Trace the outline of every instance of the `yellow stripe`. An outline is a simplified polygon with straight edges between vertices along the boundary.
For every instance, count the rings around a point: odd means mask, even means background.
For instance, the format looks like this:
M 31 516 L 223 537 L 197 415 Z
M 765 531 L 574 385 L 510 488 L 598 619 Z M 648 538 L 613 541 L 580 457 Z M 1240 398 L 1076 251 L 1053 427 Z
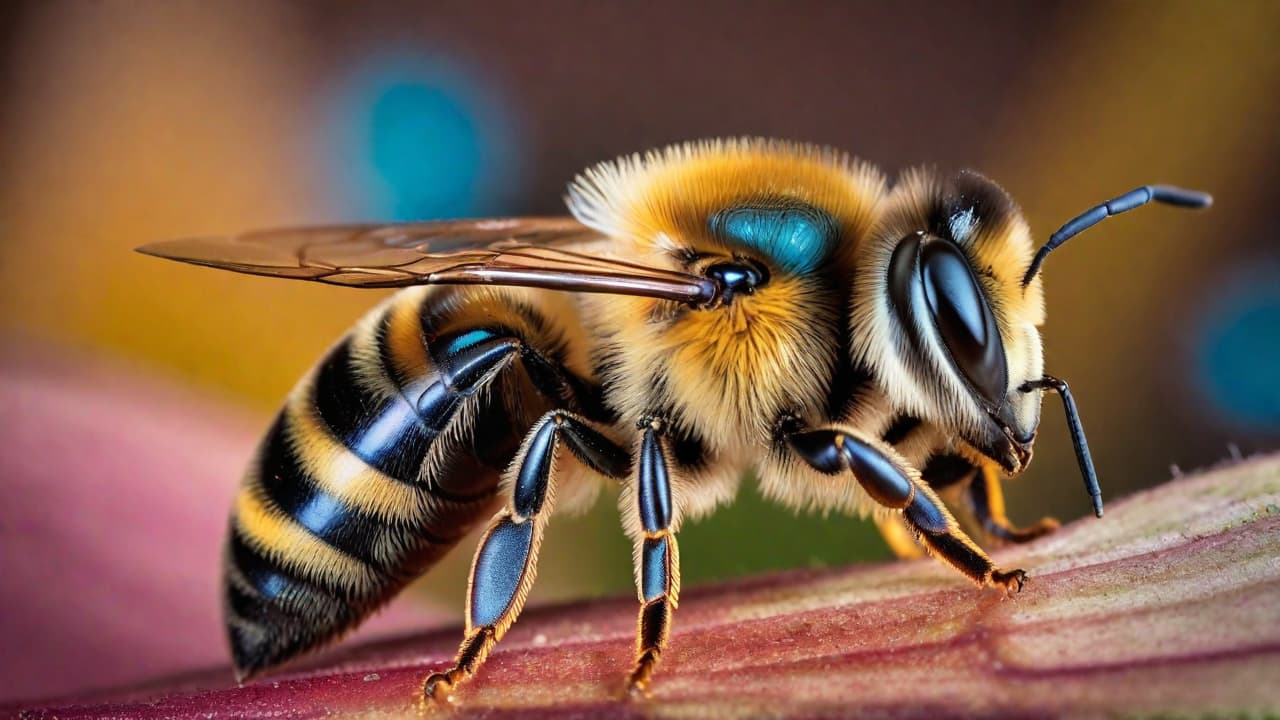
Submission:
M 352 508 L 388 521 L 416 521 L 422 518 L 423 491 L 389 477 L 366 463 L 336 440 L 318 417 L 311 402 L 309 389 L 291 395 L 285 411 L 287 437 L 304 472 L 322 489 Z
M 350 355 L 349 365 L 350 377 L 354 380 L 358 387 L 379 401 L 393 400 L 401 394 L 401 389 L 384 366 L 381 355 L 382 351 L 379 334 L 383 319 L 395 303 L 389 304 L 366 315 L 352 331 L 347 341 Z
M 363 563 L 328 545 L 291 519 L 267 508 L 261 497 L 247 487 L 238 494 L 236 502 L 235 523 L 247 540 L 257 549 L 280 564 L 293 570 L 304 577 L 325 581 L 329 584 L 364 591 L 382 582 L 373 569 Z
M 391 303 L 386 316 L 387 327 L 385 341 L 393 365 L 401 377 L 411 381 L 426 378 L 435 371 L 428 356 L 420 322 L 421 293 L 402 293 Z

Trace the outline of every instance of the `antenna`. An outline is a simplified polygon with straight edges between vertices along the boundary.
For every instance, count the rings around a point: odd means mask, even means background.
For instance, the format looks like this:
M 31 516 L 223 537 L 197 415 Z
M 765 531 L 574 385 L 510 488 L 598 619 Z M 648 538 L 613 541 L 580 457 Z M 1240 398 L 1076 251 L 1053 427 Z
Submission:
M 1095 514 L 1100 519 L 1103 515 L 1103 503 L 1099 484 L 1076 405 L 1066 382 L 1054 377 L 1046 375 L 1042 379 L 1027 382 L 1019 388 L 1021 392 L 1030 392 L 1034 390 L 1053 390 L 1060 396 L 1064 405 L 1067 423 L 1083 478 L 1085 486 L 1090 496 Z
M 1022 287 L 1026 287 L 1036 275 L 1048 254 L 1076 235 L 1093 226 L 1108 217 L 1122 213 L 1153 202 L 1188 208 L 1204 208 L 1212 205 L 1212 198 L 1208 193 L 1160 185 L 1149 185 L 1137 188 L 1094 207 L 1072 219 L 1059 228 L 1037 252 L 1022 281 Z

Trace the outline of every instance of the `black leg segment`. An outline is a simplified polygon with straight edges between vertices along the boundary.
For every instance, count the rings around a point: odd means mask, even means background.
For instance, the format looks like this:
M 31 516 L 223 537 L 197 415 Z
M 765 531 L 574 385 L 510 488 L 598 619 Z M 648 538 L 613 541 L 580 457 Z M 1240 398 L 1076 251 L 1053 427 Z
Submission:
M 581 418 L 566 411 L 558 410 L 547 413 L 533 426 L 513 464 L 512 497 L 509 505 L 495 515 L 481 541 L 473 562 L 468 593 L 465 636 L 453 667 L 447 671 L 431 674 L 424 683 L 424 696 L 431 698 L 443 698 L 460 682 L 470 677 L 517 618 L 536 577 L 536 557 L 551 510 L 554 482 L 553 465 L 562 440 L 573 455 L 593 470 L 620 480 L 625 478 L 630 466 L 628 453 Z
M 600 474 L 614 478 L 623 478 L 629 470 L 630 458 L 624 450 L 576 416 L 560 411 L 550 414 L 533 429 L 525 454 L 527 460 L 519 467 L 514 488 L 514 510 L 519 517 L 530 517 L 539 514 L 545 499 L 556 448 L 561 440 L 565 441 L 568 448 L 578 460 Z
M 646 533 L 657 533 L 668 529 L 671 519 L 671 508 L 670 485 L 666 460 L 663 454 L 658 431 L 652 427 L 647 427 L 643 434 L 638 465 L 639 470 L 637 484 L 639 513 Z
M 787 438 L 790 446 L 807 464 L 821 472 L 832 475 L 851 471 L 871 497 L 883 506 L 900 509 L 910 504 L 914 491 L 914 485 L 909 476 L 894 464 L 885 454 L 868 443 L 835 429 L 820 429 L 792 434 Z
M 510 517 L 504 517 L 497 522 L 486 535 L 475 558 L 472 576 L 472 590 L 468 610 L 473 626 L 494 626 L 507 615 L 515 601 L 533 550 L 535 523 L 525 521 L 517 522 Z
M 791 423 L 781 426 L 786 446 L 813 469 L 828 475 L 850 472 L 872 499 L 884 507 L 902 510 L 907 524 L 928 550 L 956 568 L 980 585 L 996 585 L 1019 590 L 1026 575 L 1020 570 L 1005 572 L 997 569 L 990 559 L 959 527 L 942 502 L 906 461 L 889 445 L 878 438 L 863 435 L 852 429 L 840 427 L 805 429 Z
M 662 420 L 654 419 L 641 424 L 642 435 L 637 463 L 636 497 L 638 514 L 642 530 L 636 550 L 638 595 L 641 605 L 638 620 L 635 662 L 628 680 L 628 691 L 634 694 L 646 694 L 653 673 L 669 638 L 672 616 L 678 603 L 679 575 L 678 546 L 672 528 L 673 510 L 667 446 L 668 440 Z
M 931 552 L 961 572 L 979 585 L 1003 587 L 1007 591 L 1020 591 L 1026 579 L 1026 573 L 1019 569 L 1004 571 L 998 568 L 981 548 L 959 528 L 941 500 L 930 490 L 922 485 L 911 503 L 904 511 L 905 518 L 923 543 Z

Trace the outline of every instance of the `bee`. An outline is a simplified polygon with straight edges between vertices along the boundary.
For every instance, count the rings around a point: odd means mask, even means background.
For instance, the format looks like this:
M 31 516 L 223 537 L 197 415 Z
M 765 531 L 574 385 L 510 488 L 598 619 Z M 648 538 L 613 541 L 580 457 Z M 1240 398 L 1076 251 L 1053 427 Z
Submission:
M 369 616 L 488 517 L 470 570 L 464 636 L 454 664 L 425 678 L 424 697 L 442 699 L 474 675 L 519 615 L 536 576 L 538 553 L 553 508 L 583 507 L 604 487 L 618 495 L 624 530 L 632 540 L 639 612 L 629 690 L 643 694 L 668 643 L 680 589 L 678 529 L 733 498 L 745 473 L 753 471 L 765 496 L 788 506 L 871 516 L 899 555 L 932 554 L 978 585 L 1016 593 L 1028 578 L 1023 569 L 998 567 L 964 527 L 986 545 L 1027 542 L 1057 527 L 1052 518 L 1019 528 L 1004 515 L 1001 482 L 1024 471 L 1031 459 L 1045 390 L 1060 395 L 1086 488 L 1099 518 L 1103 499 L 1068 384 L 1043 373 L 1041 266 L 1050 252 L 1102 219 L 1154 201 L 1184 207 L 1208 207 L 1208 194 L 1146 185 L 1092 208 L 1064 225 L 1037 252 L 1020 209 L 1000 186 L 975 172 L 906 171 L 891 185 L 879 170 L 836 150 L 775 140 L 733 139 L 686 143 L 597 165 L 568 185 L 569 218 L 521 218 L 286 229 L 225 238 L 168 241 L 139 248 L 146 254 L 240 272 L 365 288 L 404 288 L 367 315 L 292 391 L 251 461 L 232 511 L 224 564 L 225 620 L 238 678 L 248 678 L 331 641 Z

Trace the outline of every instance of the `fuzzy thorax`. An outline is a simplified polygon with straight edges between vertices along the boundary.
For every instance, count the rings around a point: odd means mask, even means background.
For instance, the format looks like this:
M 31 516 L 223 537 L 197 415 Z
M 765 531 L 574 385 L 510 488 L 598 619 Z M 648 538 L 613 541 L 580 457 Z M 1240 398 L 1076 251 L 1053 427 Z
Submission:
M 698 310 L 681 310 L 665 320 L 653 321 L 660 301 L 634 300 L 620 305 L 617 301 L 600 303 L 596 314 L 609 337 L 606 385 L 611 400 L 627 419 L 636 420 L 656 410 L 671 413 L 671 420 L 696 431 L 717 448 L 736 448 L 766 440 L 770 424 L 782 411 L 814 412 L 821 406 L 834 365 L 840 330 L 837 309 L 815 289 L 813 282 L 792 277 L 774 282 L 753 296 L 737 298 L 727 306 Z
M 748 257 L 769 267 L 770 281 L 757 292 L 711 308 L 681 308 L 670 302 L 619 298 L 594 303 L 592 316 L 607 341 L 604 360 L 610 397 L 631 420 L 658 410 L 672 413 L 674 422 L 693 428 L 719 450 L 759 444 L 782 411 L 813 412 L 822 406 L 840 341 L 840 295 L 814 274 L 796 268 L 841 267 L 851 260 L 855 243 L 873 223 L 885 182 L 877 170 L 830 149 L 776 141 L 741 139 L 686 144 L 597 166 L 578 178 L 570 189 L 570 209 L 581 221 L 629 246 L 630 252 L 647 262 L 692 272 L 698 262 Z
M 687 143 L 603 163 L 581 174 L 569 187 L 568 208 L 583 223 L 611 237 L 633 241 L 642 255 L 684 249 L 731 252 L 735 249 L 708 233 L 708 223 L 717 213 L 763 200 L 793 202 L 821 209 L 830 216 L 839 238 L 851 240 L 862 236 L 874 220 L 877 203 L 885 191 L 884 177 L 873 167 L 830 148 L 764 139 L 730 139 Z M 837 256 L 852 252 L 852 241 L 837 247 Z

